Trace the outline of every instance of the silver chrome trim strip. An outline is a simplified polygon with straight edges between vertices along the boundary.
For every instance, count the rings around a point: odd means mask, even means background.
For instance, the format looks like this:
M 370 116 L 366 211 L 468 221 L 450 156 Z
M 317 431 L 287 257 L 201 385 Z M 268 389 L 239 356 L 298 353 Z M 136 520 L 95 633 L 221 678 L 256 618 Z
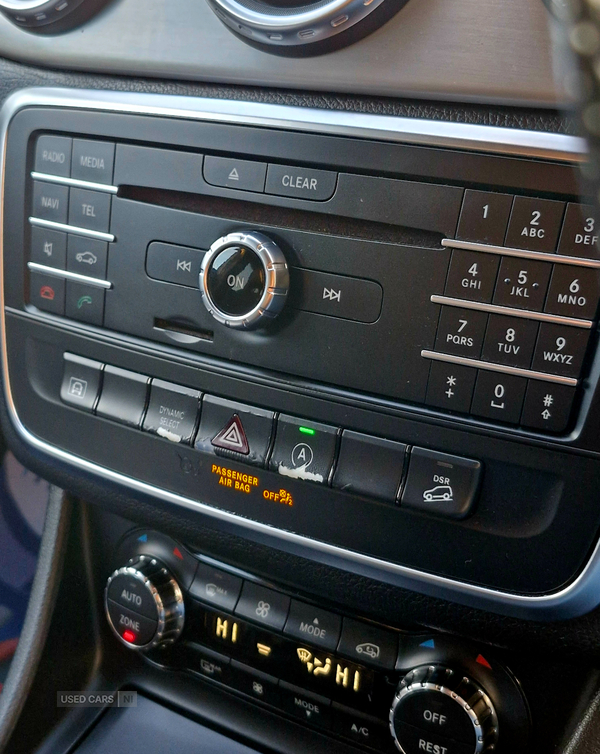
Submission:
M 47 266 L 33 262 L 28 262 L 27 266 L 31 271 L 46 274 L 52 276 L 82 283 L 92 286 L 107 289 L 112 289 L 112 283 L 106 280 L 94 278 L 69 271 Z
M 7 135 L 11 120 L 18 111 L 29 106 L 49 106 L 140 114 L 311 131 L 407 143 L 460 148 L 573 162 L 585 159 L 585 141 L 574 137 L 466 124 L 443 123 L 361 114 L 323 111 L 257 103 L 217 101 L 190 97 L 44 88 L 19 90 L 8 98 L 0 111 L 1 184 L 4 195 Z M 316 560 L 340 568 L 351 566 L 355 572 L 415 591 L 508 615 L 540 620 L 574 617 L 592 609 L 600 603 L 600 541 L 578 577 L 555 593 L 536 596 L 508 593 L 428 573 L 308 538 L 239 516 L 154 486 L 91 462 L 53 446 L 32 434 L 22 423 L 16 409 L 11 391 L 6 338 L 6 315 L 4 301 L 3 230 L 0 226 L 0 315 L 3 386 L 9 415 L 16 431 L 27 444 L 59 461 L 141 493 L 203 514 L 228 526 L 242 527 L 257 540 L 274 544 L 305 557 L 309 553 Z M 3 205 L 0 214 L 0 225 L 4 224 Z
M 29 217 L 29 221 L 31 225 L 58 230 L 69 233 L 106 241 L 111 243 L 115 241 L 115 236 L 111 234 L 61 223 L 33 217 Z
M 30 175 L 32 179 L 39 181 L 54 183 L 68 186 L 96 191 L 101 191 L 106 193 L 117 194 L 118 187 L 107 184 L 103 184 L 70 178 L 32 171 Z
M 424 349 L 421 352 L 421 356 L 428 359 L 460 365 L 470 366 L 476 368 L 518 376 L 575 387 L 578 383 L 578 379 L 543 373 L 526 369 L 502 365 L 470 358 L 441 353 Z
M 487 253 L 531 259 L 541 261 L 600 269 L 600 260 L 596 260 L 557 254 L 525 250 L 509 247 L 496 246 L 445 238 L 441 242 L 444 247 L 482 252 Z
M 482 311 L 492 313 L 514 316 L 520 318 L 565 325 L 586 329 L 590 329 L 594 326 L 592 321 L 560 316 L 541 312 L 537 312 L 466 300 L 434 294 L 430 298 L 432 303 Z

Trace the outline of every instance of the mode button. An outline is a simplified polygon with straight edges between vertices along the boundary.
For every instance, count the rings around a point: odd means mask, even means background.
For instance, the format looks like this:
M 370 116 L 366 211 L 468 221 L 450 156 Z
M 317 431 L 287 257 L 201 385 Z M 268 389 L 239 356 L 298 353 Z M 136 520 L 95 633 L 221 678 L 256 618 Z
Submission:
M 335 191 L 337 180 L 337 173 L 333 172 L 299 167 L 270 164 L 268 167 L 265 192 L 269 194 L 292 197 L 317 201 L 325 201 L 331 198 Z

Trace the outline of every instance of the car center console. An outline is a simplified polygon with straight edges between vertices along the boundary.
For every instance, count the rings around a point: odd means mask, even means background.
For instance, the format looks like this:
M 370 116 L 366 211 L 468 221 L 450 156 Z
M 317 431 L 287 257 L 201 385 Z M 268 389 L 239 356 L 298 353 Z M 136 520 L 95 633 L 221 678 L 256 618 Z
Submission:
M 216 525 L 338 567 L 494 611 L 526 617 L 574 616 L 597 605 L 598 559 L 595 552 L 600 515 L 590 484 L 599 442 L 597 315 L 600 281 L 596 218 L 579 171 L 581 143 L 572 137 L 466 126 L 353 116 L 332 125 L 321 111 L 143 95 L 30 90 L 10 98 L 4 109 L 2 261 L 5 395 L 12 424 L 35 451 L 145 496 L 188 509 Z

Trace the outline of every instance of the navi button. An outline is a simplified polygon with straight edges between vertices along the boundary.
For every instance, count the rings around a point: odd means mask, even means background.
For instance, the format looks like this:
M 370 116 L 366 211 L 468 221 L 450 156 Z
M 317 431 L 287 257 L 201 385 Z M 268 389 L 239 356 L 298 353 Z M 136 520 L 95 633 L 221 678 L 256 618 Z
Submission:
M 201 419 L 194 447 L 199 451 L 230 458 L 258 466 L 264 466 L 266 459 L 272 433 L 274 416 L 273 412 L 229 401 L 212 396 L 204 396 Z
M 276 440 L 270 463 L 270 468 L 287 477 L 311 481 L 327 485 L 334 458 L 338 432 L 337 428 L 284 415 L 280 415 L 278 420 Z

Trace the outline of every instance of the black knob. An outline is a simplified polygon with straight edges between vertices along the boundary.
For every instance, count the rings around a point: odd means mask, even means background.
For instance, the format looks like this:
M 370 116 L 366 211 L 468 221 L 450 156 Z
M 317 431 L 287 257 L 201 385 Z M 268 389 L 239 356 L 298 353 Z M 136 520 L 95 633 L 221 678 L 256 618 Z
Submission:
M 105 591 L 105 609 L 109 624 L 115 634 L 123 644 L 132 649 L 145 650 L 161 645 L 166 645 L 174 642 L 182 632 L 184 621 L 184 604 L 182 592 L 177 582 L 164 565 L 152 557 L 142 555 L 131 559 L 126 566 L 117 570 L 109 577 Z
M 255 232 L 230 234 L 217 240 L 204 257 L 200 274 L 200 288 L 204 304 L 213 317 L 222 324 L 232 328 L 247 329 L 254 328 L 279 314 L 285 302 L 289 286 L 289 274 L 285 257 L 275 242 L 263 234 Z
M 480 754 L 493 752 L 498 741 L 498 720 L 493 704 L 483 688 L 462 673 L 443 666 L 429 665 L 413 669 L 404 678 L 398 688 L 390 713 L 390 727 L 397 747 L 402 754 Z

